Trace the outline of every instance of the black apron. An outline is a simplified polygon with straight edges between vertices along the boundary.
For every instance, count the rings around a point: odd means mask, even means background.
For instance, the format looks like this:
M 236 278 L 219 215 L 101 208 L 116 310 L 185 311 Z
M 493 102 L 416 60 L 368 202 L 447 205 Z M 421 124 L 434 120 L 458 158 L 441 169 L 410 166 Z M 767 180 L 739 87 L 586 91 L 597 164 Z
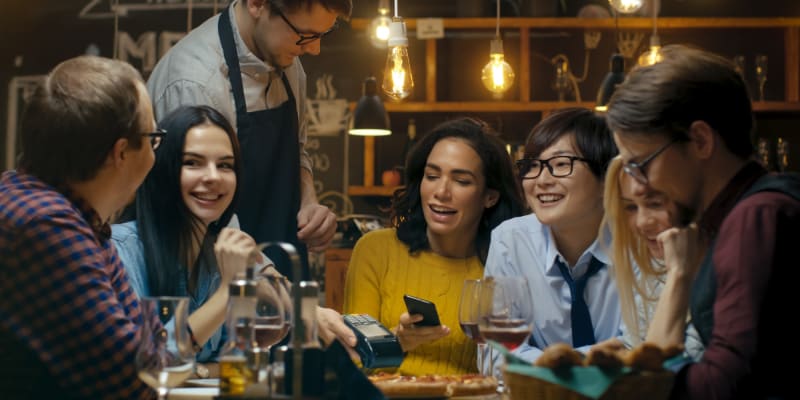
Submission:
M 285 74 L 281 73 L 281 79 L 288 95 L 288 100 L 276 108 L 247 113 L 239 61 L 230 20 L 229 8 L 225 7 L 219 19 L 218 30 L 227 67 L 236 109 L 237 131 L 242 157 L 242 182 L 238 183 L 239 194 L 236 212 L 242 230 L 248 233 L 259 243 L 270 241 L 280 241 L 292 243 L 297 249 L 303 264 L 303 277 L 293 277 L 289 259 L 276 249 L 268 249 L 264 252 L 276 264 L 277 270 L 293 281 L 310 280 L 306 247 L 297 240 L 297 215 L 300 204 L 300 166 L 298 132 L 298 121 L 295 98 Z

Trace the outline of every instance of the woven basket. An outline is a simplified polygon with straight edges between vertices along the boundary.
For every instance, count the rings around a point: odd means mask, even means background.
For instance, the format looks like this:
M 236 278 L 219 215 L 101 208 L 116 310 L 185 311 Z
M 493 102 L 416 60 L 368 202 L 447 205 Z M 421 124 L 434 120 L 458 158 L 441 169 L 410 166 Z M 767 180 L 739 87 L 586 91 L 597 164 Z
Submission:
M 672 387 L 674 374 L 666 370 L 662 372 L 636 372 L 619 377 L 599 398 L 603 400 L 637 400 L 641 399 L 652 400 L 662 400 L 668 398 Z M 504 371 L 505 384 L 509 391 L 511 400 L 521 399 L 532 400 L 588 400 L 592 399 L 563 386 L 535 377 L 508 371 Z

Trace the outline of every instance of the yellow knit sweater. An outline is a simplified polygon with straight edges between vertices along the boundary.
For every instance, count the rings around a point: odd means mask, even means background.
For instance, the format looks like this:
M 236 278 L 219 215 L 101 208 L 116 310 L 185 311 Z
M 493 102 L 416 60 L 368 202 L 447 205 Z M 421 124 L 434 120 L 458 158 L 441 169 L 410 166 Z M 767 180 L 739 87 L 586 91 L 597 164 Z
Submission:
M 463 258 L 447 258 L 428 251 L 423 251 L 411 256 L 406 245 L 398 240 L 394 229 L 385 229 L 367 233 L 357 242 L 350 260 L 345 287 L 344 312 L 350 314 L 354 313 L 369 314 L 391 329 L 398 325 L 400 315 L 407 311 L 402 295 L 408 294 L 435 302 L 442 324 L 450 328 L 451 334 L 436 341 L 422 345 L 407 354 L 398 372 L 405 375 L 442 374 L 446 375 L 476 372 L 476 345 L 462 333 L 458 319 L 458 307 L 464 279 L 481 279 L 484 268 L 477 257 Z

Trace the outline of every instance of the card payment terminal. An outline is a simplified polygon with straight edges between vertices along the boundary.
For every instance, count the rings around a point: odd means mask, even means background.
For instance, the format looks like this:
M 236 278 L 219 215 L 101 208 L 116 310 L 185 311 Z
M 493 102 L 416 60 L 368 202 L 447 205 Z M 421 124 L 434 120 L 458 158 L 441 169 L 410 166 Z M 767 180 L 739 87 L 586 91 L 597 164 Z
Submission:
M 402 362 L 404 357 L 404 353 L 396 336 L 384 326 L 372 317 L 366 314 L 350 314 L 344 316 L 344 322 L 356 333 L 357 343 L 355 349 L 361 359 L 363 367 L 369 369 L 398 367 Z

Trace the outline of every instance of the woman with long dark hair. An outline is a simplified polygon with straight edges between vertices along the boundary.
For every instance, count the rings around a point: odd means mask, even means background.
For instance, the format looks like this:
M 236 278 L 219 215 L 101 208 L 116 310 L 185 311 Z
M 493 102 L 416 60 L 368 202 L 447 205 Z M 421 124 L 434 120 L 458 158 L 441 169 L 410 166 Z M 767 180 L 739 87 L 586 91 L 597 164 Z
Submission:
M 370 314 L 394 331 L 407 354 L 399 370 L 402 374 L 456 374 L 476 371 L 476 346 L 458 329 L 451 330 L 450 326 L 458 326 L 458 305 L 464 280 L 481 278 L 492 229 L 506 219 L 520 215 L 523 211 L 523 205 L 509 155 L 497 135 L 483 122 L 468 118 L 461 118 L 442 123 L 422 138 L 411 151 L 406 162 L 406 186 L 396 192 L 393 199 L 391 220 L 394 227 L 369 233 L 360 239 L 352 253 L 345 286 L 345 312 Z M 414 326 L 423 316 L 408 314 L 403 298 L 406 293 L 436 303 L 442 325 L 434 327 Z
M 214 361 L 224 340 L 223 326 L 228 296 L 228 284 L 237 272 L 244 271 L 248 257 L 257 245 L 252 238 L 240 230 L 227 227 L 233 215 L 241 173 L 241 159 L 235 132 L 223 115 L 208 106 L 181 107 L 163 119 L 159 125 L 166 132 L 156 152 L 155 164 L 135 196 L 135 220 L 112 226 L 112 238 L 128 274 L 132 287 L 141 296 L 189 296 L 190 300 L 189 326 L 196 346 L 203 345 L 197 356 L 198 362 Z

